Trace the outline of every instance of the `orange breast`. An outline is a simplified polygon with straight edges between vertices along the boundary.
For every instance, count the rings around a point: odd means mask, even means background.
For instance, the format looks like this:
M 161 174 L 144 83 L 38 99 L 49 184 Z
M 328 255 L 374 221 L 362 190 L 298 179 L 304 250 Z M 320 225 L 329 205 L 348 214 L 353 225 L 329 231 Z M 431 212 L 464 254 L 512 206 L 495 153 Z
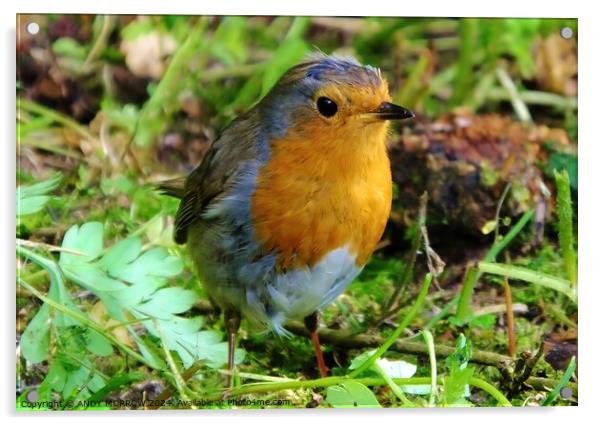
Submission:
M 356 256 L 356 265 L 364 265 L 382 236 L 390 211 L 392 190 L 390 166 L 385 146 L 387 126 L 384 122 L 353 134 L 332 134 L 322 131 L 314 133 L 306 130 L 283 140 L 273 140 L 270 160 L 261 170 L 258 177 L 256 190 L 252 198 L 252 217 L 256 236 L 262 243 L 265 251 L 278 253 L 278 266 L 285 269 L 301 265 L 314 265 L 333 249 L 347 245 Z

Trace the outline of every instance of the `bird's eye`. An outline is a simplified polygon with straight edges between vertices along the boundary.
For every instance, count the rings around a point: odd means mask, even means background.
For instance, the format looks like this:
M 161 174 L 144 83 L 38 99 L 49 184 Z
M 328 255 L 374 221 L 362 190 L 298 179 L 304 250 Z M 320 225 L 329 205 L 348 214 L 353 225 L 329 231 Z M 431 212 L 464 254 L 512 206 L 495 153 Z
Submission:
M 317 107 L 320 114 L 326 117 L 331 117 L 335 115 L 338 109 L 337 105 L 334 101 L 327 97 L 321 97 L 317 99 Z

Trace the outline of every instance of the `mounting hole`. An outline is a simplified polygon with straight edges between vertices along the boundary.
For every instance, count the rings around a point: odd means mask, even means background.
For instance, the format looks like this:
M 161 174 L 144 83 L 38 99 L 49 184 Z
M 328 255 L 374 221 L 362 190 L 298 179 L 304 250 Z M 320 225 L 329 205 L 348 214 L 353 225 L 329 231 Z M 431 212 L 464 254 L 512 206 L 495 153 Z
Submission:
M 27 393 L 26 397 L 27 401 L 31 402 L 35 402 L 38 401 L 39 397 L 37 390 L 33 390 Z
M 31 35 L 35 35 L 39 32 L 40 28 L 38 24 L 35 22 L 31 22 L 26 25 L 26 31 Z
M 560 391 L 560 395 L 565 399 L 571 398 L 573 394 L 573 392 L 571 388 L 569 387 L 563 387 Z
M 573 35 L 573 31 L 572 29 L 568 27 L 565 27 L 560 30 L 560 34 L 562 38 L 567 39 L 571 39 Z

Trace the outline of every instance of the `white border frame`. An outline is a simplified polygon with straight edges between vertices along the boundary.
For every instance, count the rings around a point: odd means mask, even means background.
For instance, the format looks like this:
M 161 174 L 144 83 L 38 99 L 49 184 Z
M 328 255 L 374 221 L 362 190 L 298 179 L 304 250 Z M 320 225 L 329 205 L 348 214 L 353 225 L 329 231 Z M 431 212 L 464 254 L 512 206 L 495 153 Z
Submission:
M 602 121 L 599 116 L 602 112 L 600 49 L 602 17 L 593 10 L 595 2 L 550 0 L 543 2 L 508 0 L 501 2 L 472 2 L 468 0 L 434 1 L 395 1 L 373 0 L 363 3 L 346 0 L 306 0 L 297 2 L 282 0 L 192 2 L 188 0 L 123 0 L 81 1 L 59 0 L 47 1 L 21 0 L 1 1 L 3 28 L 3 60 L 0 68 L 5 96 L 0 101 L 3 139 L 1 143 L 3 164 L 2 200 L 8 201 L 2 209 L 2 269 L 6 277 L 3 283 L 5 328 L 9 341 L 2 353 L 4 378 L 2 400 L 5 414 L 13 419 L 42 421 L 46 424 L 86 420 L 92 423 L 102 423 L 108 418 L 123 419 L 136 417 L 148 424 L 163 423 L 168 416 L 184 420 L 215 423 L 241 421 L 246 424 L 269 423 L 306 424 L 311 421 L 321 420 L 361 423 L 375 419 L 379 421 L 457 421 L 463 424 L 507 424 L 520 416 L 521 420 L 553 424 L 575 423 L 597 413 L 596 404 L 600 405 L 601 366 L 597 360 L 601 353 L 599 312 L 602 301 L 602 283 L 597 272 L 598 248 L 602 239 L 597 215 L 600 211 L 601 155 L 602 136 L 597 124 Z M 306 410 L 238 411 L 87 412 L 38 412 L 29 414 L 15 413 L 13 377 L 15 372 L 13 335 L 15 331 L 14 279 L 15 267 L 13 234 L 15 222 L 15 35 L 16 13 L 96 13 L 157 14 L 257 15 L 402 16 L 575 17 L 579 19 L 579 188 L 580 195 L 579 230 L 580 332 L 579 349 L 579 408 L 474 409 L 426 409 L 406 410 L 394 409 L 345 411 L 330 409 Z

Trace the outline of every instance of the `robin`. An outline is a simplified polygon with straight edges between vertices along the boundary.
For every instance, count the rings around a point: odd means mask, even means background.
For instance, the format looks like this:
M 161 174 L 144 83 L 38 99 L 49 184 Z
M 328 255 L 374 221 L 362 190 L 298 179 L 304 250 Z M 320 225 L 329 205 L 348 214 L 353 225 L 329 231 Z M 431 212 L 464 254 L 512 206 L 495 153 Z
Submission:
M 212 301 L 223 310 L 228 336 L 228 369 L 233 370 L 236 336 L 242 318 L 287 336 L 284 324 L 290 319 L 303 319 L 311 337 L 321 375 L 326 377 L 328 370 L 324 361 L 317 332 L 319 310 L 331 303 L 361 271 L 381 238 L 390 212 L 392 193 L 390 165 L 385 145 L 389 121 L 406 119 L 415 116 L 409 110 L 391 103 L 387 82 L 377 68 L 362 65 L 352 58 L 324 55 L 317 52 L 286 72 L 271 91 L 253 108 L 233 121 L 214 141 L 200 164 L 187 178 L 182 188 L 169 183 L 163 186 L 165 193 L 181 198 L 175 222 L 175 242 L 186 245 Z

